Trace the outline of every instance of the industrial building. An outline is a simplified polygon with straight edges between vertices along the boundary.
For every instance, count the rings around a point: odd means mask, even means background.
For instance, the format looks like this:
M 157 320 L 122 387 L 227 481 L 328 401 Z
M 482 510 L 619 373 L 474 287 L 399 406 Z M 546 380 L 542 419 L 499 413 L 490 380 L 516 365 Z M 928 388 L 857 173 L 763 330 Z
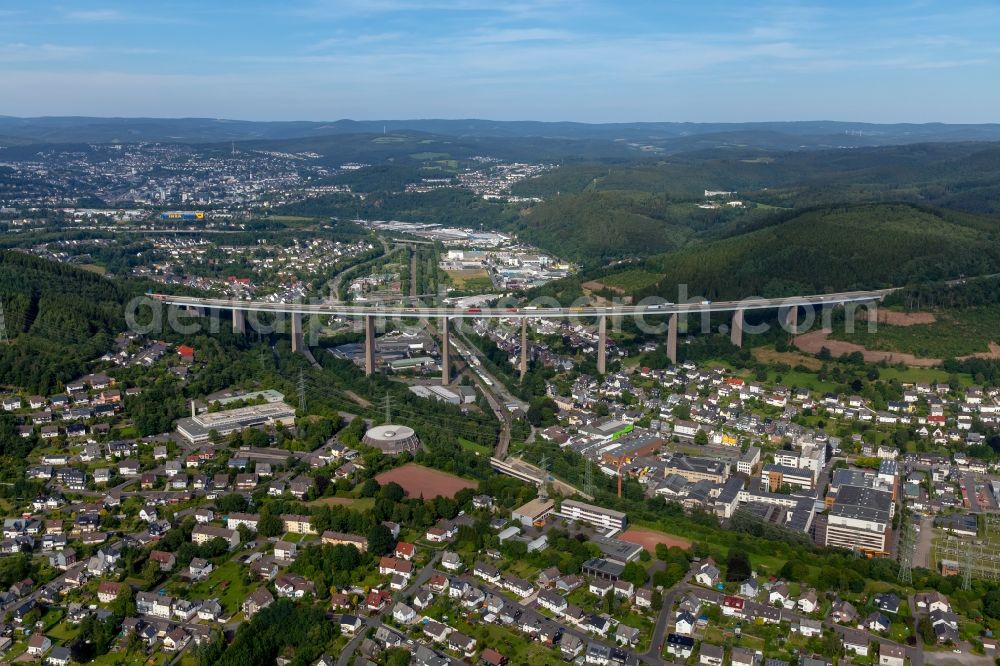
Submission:
M 626 513 L 569 499 L 561 501 L 561 506 L 557 515 L 570 520 L 586 522 L 599 528 L 610 530 L 623 530 L 627 522 Z
M 543 524 L 547 516 L 553 513 L 555 506 L 554 501 L 546 499 L 539 498 L 530 501 L 518 508 L 512 511 L 511 516 L 513 520 L 520 522 L 523 526 L 539 525 Z
M 234 432 L 239 432 L 247 428 L 279 424 L 290 425 L 294 424 L 295 410 L 287 404 L 279 401 L 260 405 L 255 405 L 217 412 L 197 414 L 177 421 L 177 432 L 194 444 L 209 441 L 209 434 L 214 431 L 224 438 Z
M 851 486 L 842 486 L 839 490 L 835 501 L 828 512 L 824 546 L 857 550 L 870 555 L 887 555 L 887 547 L 894 507 L 891 493 L 869 487 Z
M 693 483 L 698 481 L 705 480 L 722 485 L 728 476 L 728 466 L 721 461 L 677 454 L 672 456 L 664 465 L 664 477 L 676 474 L 681 476 Z
M 811 491 L 814 486 L 814 479 L 812 470 L 775 464 L 768 464 L 763 466 L 760 477 L 763 482 L 767 484 L 770 491 L 777 492 L 785 485 L 793 486 Z

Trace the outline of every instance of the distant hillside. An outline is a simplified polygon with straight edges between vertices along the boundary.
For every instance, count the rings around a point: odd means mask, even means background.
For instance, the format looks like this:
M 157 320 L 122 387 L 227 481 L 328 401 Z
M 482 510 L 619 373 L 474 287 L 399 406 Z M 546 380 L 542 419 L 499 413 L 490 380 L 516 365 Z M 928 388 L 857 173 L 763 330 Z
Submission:
M 16 141 L 47 143 L 164 141 L 190 143 L 306 138 L 345 134 L 376 134 L 413 131 L 450 137 L 508 139 L 541 138 L 572 142 L 598 142 L 607 148 L 610 143 L 633 144 L 643 150 L 670 153 L 722 148 L 735 150 L 751 147 L 773 150 L 796 150 L 839 147 L 858 147 L 936 141 L 981 141 L 1000 140 L 1000 124 L 950 125 L 937 123 L 917 124 L 879 124 L 825 121 L 729 123 L 642 122 L 593 124 L 572 122 L 506 121 L 474 119 L 411 119 L 266 122 L 207 118 L 128 118 L 50 117 L 22 118 L 0 116 L 0 136 Z
M 571 163 L 515 186 L 516 194 L 546 198 L 545 204 L 524 212 L 517 228 L 530 241 L 553 253 L 562 254 L 593 267 L 609 259 L 641 257 L 678 248 L 690 242 L 718 240 L 782 222 L 809 208 L 876 203 L 909 203 L 985 215 L 1000 214 L 1000 145 L 985 143 L 944 143 L 845 150 L 779 153 L 738 157 L 720 157 L 718 151 L 659 160 L 612 160 Z M 749 208 L 705 210 L 694 205 L 703 202 L 705 189 L 735 191 L 734 198 L 750 202 Z M 988 218 L 964 217 L 964 224 L 987 228 L 994 223 Z
M 588 191 L 556 198 L 523 212 L 516 224 L 516 231 L 521 238 L 566 258 L 593 266 L 601 264 L 611 259 L 646 255 L 666 251 L 680 247 L 691 237 L 696 220 L 680 212 L 666 199 L 642 193 Z
M 649 267 L 664 274 L 658 285 L 641 292 L 676 298 L 678 284 L 688 284 L 691 295 L 702 294 L 713 299 L 745 297 L 749 295 L 772 296 L 891 286 L 964 275 L 976 275 L 1000 271 L 1000 222 L 953 213 L 929 210 L 902 203 L 825 207 L 798 213 L 789 219 L 747 233 L 653 257 L 647 263 Z
M 0 373 L 3 383 L 22 387 L 33 392 L 44 392 L 58 389 L 67 381 L 85 372 L 87 362 L 109 350 L 115 333 L 124 329 L 124 309 L 130 295 L 120 285 L 93 273 L 63 264 L 46 261 L 17 252 L 0 251 L 0 300 L 7 343 L 0 343 Z
M 929 143 L 868 148 L 808 151 L 764 152 L 754 149 L 744 149 L 737 152 L 712 150 L 660 159 L 630 160 L 572 163 L 516 185 L 517 194 L 545 197 L 588 190 L 631 190 L 666 194 L 675 198 L 701 198 L 705 190 L 735 191 L 754 200 L 786 206 L 798 206 L 841 201 L 861 201 L 868 197 L 888 197 L 897 200 L 908 197 L 928 203 L 948 195 L 997 184 L 1000 180 L 1000 143 Z

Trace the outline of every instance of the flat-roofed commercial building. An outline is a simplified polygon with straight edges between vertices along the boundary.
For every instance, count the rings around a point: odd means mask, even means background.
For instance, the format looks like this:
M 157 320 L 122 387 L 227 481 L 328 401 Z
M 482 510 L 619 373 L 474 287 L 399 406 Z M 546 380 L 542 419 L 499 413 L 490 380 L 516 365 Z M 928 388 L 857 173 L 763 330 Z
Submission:
M 528 526 L 544 522 L 545 518 L 554 511 L 555 503 L 551 500 L 538 498 L 533 500 L 514 510 L 511 515 L 512 519 L 519 522 L 523 525 Z
M 828 512 L 824 545 L 860 551 L 872 555 L 887 555 L 887 543 L 891 529 L 891 522 L 894 509 L 891 493 L 873 488 L 845 485 L 840 488 L 835 501 Z
M 714 483 L 722 484 L 728 476 L 728 466 L 721 461 L 677 454 L 672 456 L 665 464 L 664 471 L 664 478 L 673 474 L 678 474 L 693 483 L 704 480 L 710 481 Z
M 192 443 L 200 443 L 208 441 L 210 432 L 215 431 L 222 437 L 248 428 L 280 423 L 286 425 L 294 425 L 295 409 L 281 401 L 270 403 L 250 406 L 217 412 L 200 414 L 178 420 L 177 431 Z
M 813 490 L 814 478 L 811 470 L 774 464 L 765 464 L 762 469 L 760 480 L 765 482 L 771 492 L 776 492 L 786 485 L 794 486 L 808 490 Z
M 620 563 L 611 561 L 601 558 L 593 558 L 582 564 L 582 573 L 587 576 L 597 579 L 609 580 L 613 582 L 619 580 L 625 569 L 624 565 Z
M 570 499 L 562 500 L 558 515 L 571 520 L 586 522 L 597 527 L 612 530 L 623 530 L 627 522 L 626 513 Z

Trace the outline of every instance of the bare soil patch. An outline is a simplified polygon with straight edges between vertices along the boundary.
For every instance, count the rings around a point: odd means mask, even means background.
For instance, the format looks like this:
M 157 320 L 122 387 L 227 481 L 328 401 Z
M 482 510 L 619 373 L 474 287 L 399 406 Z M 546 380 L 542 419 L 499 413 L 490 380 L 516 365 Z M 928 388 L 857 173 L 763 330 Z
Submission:
M 651 554 L 655 553 L 656 544 L 662 543 L 668 547 L 678 547 L 688 551 L 692 545 L 690 540 L 680 537 L 651 529 L 638 527 L 631 527 L 618 537 L 621 540 L 641 546 Z
M 594 291 L 601 290 L 608 290 L 618 294 L 624 294 L 625 292 L 623 289 L 603 284 L 602 282 L 596 280 L 592 280 L 581 284 L 581 287 L 586 290 Z
M 835 358 L 845 354 L 861 352 L 866 362 L 877 363 L 883 361 L 893 364 L 900 363 L 915 367 L 933 367 L 941 364 L 943 359 L 917 357 L 912 354 L 886 351 L 874 351 L 857 344 L 845 341 L 829 339 L 830 331 L 819 329 L 795 337 L 792 342 L 798 349 L 811 354 L 817 354 L 825 347 Z
M 382 485 L 392 482 L 399 484 L 409 497 L 421 497 L 428 499 L 437 496 L 452 498 L 460 491 L 466 488 L 477 488 L 477 483 L 442 471 L 431 469 L 415 463 L 411 463 L 376 475 L 375 479 Z
M 961 360 L 976 358 L 996 360 L 1000 359 L 1000 344 L 991 341 L 988 345 L 989 351 L 976 353 L 971 355 L 960 357 Z
M 902 312 L 881 308 L 877 310 L 877 322 L 881 324 L 885 324 L 904 327 L 908 326 L 933 324 L 937 320 L 934 314 L 929 312 Z M 855 316 L 856 320 L 868 321 L 868 315 L 866 311 L 858 311 Z

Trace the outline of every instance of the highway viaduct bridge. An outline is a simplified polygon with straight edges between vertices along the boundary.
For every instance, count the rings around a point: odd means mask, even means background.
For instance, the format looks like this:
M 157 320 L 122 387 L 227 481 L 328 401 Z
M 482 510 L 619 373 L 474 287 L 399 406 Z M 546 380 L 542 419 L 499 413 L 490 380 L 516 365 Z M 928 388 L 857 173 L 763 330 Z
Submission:
M 747 311 L 777 310 L 788 328 L 794 331 L 798 324 L 798 308 L 819 308 L 850 304 L 869 304 L 882 299 L 895 289 L 869 290 L 778 298 L 754 298 L 737 301 L 710 302 L 706 300 L 684 303 L 657 303 L 653 304 L 573 307 L 479 307 L 462 308 L 431 306 L 394 306 L 377 307 L 349 305 L 338 303 L 282 303 L 248 300 L 204 298 L 158 294 L 148 294 L 152 298 L 165 304 L 203 311 L 207 309 L 231 312 L 234 333 L 245 334 L 247 312 L 290 315 L 292 348 L 296 353 L 304 347 L 302 315 L 340 316 L 363 319 L 365 335 L 364 355 L 366 375 L 372 375 L 375 370 L 375 319 L 389 317 L 408 319 L 440 319 L 442 340 L 442 380 L 447 385 L 450 375 L 450 347 L 448 322 L 452 319 L 508 318 L 521 320 L 520 370 L 522 379 L 527 370 L 527 319 L 595 318 L 598 322 L 598 372 L 604 374 L 606 367 L 606 334 L 608 317 L 667 317 L 667 353 L 672 362 L 677 360 L 678 315 L 722 313 L 732 313 L 730 336 L 733 345 L 742 346 L 744 316 Z

